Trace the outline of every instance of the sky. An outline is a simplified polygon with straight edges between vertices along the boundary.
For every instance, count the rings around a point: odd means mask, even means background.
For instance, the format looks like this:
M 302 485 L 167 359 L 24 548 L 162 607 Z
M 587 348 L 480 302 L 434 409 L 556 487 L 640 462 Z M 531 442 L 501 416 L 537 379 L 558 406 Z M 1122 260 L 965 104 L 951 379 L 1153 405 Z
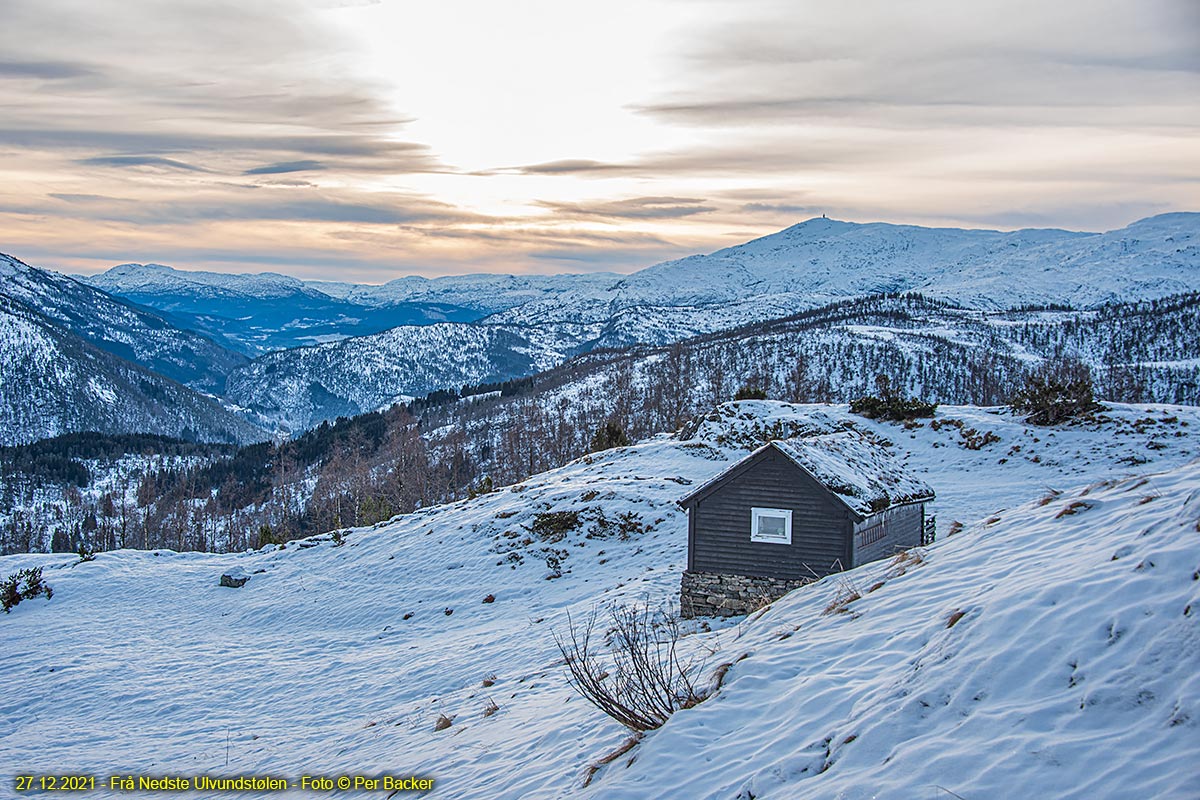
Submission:
M 1005 229 L 1036 226 L 1105 231 L 1153 214 L 1200 209 L 1200 9 L 1197 0 L 858 0 L 836 3 L 801 0 L 445 0 L 0 0 L 0 250 L 39 266 L 90 274 L 127 261 L 229 272 L 277 271 L 303 278 L 378 283 L 407 274 L 627 272 L 662 260 L 736 244 L 823 213 L 838 219 Z

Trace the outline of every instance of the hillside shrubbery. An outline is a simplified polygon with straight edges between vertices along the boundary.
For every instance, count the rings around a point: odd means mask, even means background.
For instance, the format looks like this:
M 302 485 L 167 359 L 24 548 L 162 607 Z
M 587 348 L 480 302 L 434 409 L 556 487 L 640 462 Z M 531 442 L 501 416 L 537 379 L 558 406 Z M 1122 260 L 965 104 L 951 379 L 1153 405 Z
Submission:
M 0 583 L 0 605 L 7 614 L 23 600 L 32 599 L 43 595 L 49 600 L 53 595 L 53 589 L 42 580 L 42 567 L 24 569 L 10 575 L 7 579 Z
M 850 402 L 850 411 L 868 418 L 895 421 L 901 421 L 924 417 L 933 417 L 938 405 L 915 398 L 907 398 L 892 387 L 890 379 L 885 375 L 879 375 L 876 379 L 877 395 L 863 395 Z
M 568 671 L 567 681 L 582 696 L 606 714 L 635 732 L 652 730 L 662 726 L 676 710 L 692 707 L 704 700 L 708 693 L 696 684 L 702 664 L 682 657 L 678 650 L 681 631 L 676 617 L 644 605 L 611 608 L 604 625 L 595 611 L 581 625 L 569 620 L 569 628 L 565 635 L 555 635 L 555 641 Z
M 1027 422 L 1037 425 L 1047 426 L 1079 418 L 1087 418 L 1103 407 L 1095 401 L 1093 381 L 1089 367 L 1078 359 L 1062 359 L 1055 361 L 1047 362 L 1027 375 L 1024 385 L 1011 399 L 1009 405 L 1015 413 L 1024 414 Z
M 609 419 L 596 430 L 590 442 L 590 452 L 597 452 L 619 447 L 631 445 L 630 439 L 620 424 L 614 420 Z

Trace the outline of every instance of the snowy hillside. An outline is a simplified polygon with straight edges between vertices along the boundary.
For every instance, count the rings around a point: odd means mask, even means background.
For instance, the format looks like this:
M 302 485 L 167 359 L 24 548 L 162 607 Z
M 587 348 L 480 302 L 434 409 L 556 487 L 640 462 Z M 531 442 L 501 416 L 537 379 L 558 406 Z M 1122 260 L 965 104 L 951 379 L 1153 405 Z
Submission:
M 272 775 L 415 774 L 437 779 L 434 796 L 462 798 L 575 797 L 922 797 L 945 789 L 967 798 L 1189 796 L 1200 751 L 1196 629 L 1200 412 L 1193 408 L 1116 406 L 1096 424 L 1042 430 L 987 409 L 949 408 L 913 427 L 863 421 L 837 406 L 799 406 L 761 401 L 725 405 L 678 437 L 663 436 L 595 455 L 469 501 L 424 510 L 376 527 L 291 543 L 285 548 L 226 555 L 115 551 L 77 565 L 67 556 L 28 555 L 0 557 L 0 574 L 43 563 L 55 597 L 25 601 L 4 619 L 9 646 L 0 667 L 0 685 L 21 688 L 0 710 L 0 749 L 28 772 Z M 591 766 L 626 740 L 625 731 L 568 689 L 551 634 L 592 607 L 613 601 L 674 602 L 685 555 L 686 520 L 673 502 L 771 436 L 833 432 L 851 425 L 889 441 L 899 457 L 935 489 L 941 542 L 901 563 L 881 562 L 805 587 L 744 622 L 701 627 L 685 640 L 690 651 L 707 654 L 706 675 L 729 663 L 721 689 L 588 778 Z M 241 590 L 217 586 L 223 571 L 250 578 Z M 574 522 L 557 528 L 538 523 L 550 511 Z
M 601 332 L 589 324 L 405 326 L 372 336 L 270 354 L 234 373 L 229 382 L 230 399 L 296 429 L 349 413 L 386 406 L 399 396 L 420 396 L 429 391 L 525 375 L 558 365 L 577 352 L 595 350 L 597 342 L 630 349 L 620 354 L 603 350 L 568 361 L 540 382 L 553 383 L 562 377 L 610 382 L 609 401 L 628 396 L 633 385 L 663 380 L 682 406 L 714 403 L 732 396 L 741 385 L 754 384 L 777 397 L 847 400 L 871 389 L 876 374 L 887 373 L 906 390 L 940 402 L 1001 402 L 1014 390 L 1025 366 L 1068 352 L 1092 364 L 1105 397 L 1188 403 L 1194 398 L 1198 366 L 1191 343 L 1200 332 L 1200 299 L 1187 296 L 1160 303 L 1124 304 L 1093 312 L 1050 312 L 988 313 L 955 309 L 914 298 L 857 300 L 758 325 L 726 330 L 737 322 L 738 305 L 696 317 L 689 308 L 656 317 L 641 310 L 619 313 Z M 671 339 L 681 330 L 704 335 L 656 352 L 634 346 L 637 341 Z M 684 360 L 663 377 L 663 358 L 678 350 Z M 689 331 L 689 324 L 705 319 L 719 332 Z M 575 403 L 575 390 L 567 385 L 561 397 Z M 641 380 L 617 379 L 622 368 Z M 554 406 L 558 398 L 547 398 L 544 407 Z M 676 387 L 693 387 L 683 394 Z
M 245 357 L 222 347 L 207 337 L 174 326 L 162 318 L 60 273 L 31 267 L 15 258 L 0 253 L 0 294 L 17 301 L 101 349 L 145 367 L 171 379 L 205 391 L 221 391 L 228 372 L 247 361 Z
M 265 355 L 229 376 L 226 394 L 233 401 L 294 430 L 304 430 L 326 420 L 375 410 L 441 389 L 501 380 L 545 370 L 565 360 L 581 342 L 568 325 L 551 325 L 543 329 L 496 325 L 444 324 L 396 327 L 381 333 Z
M 0 293 L 0 445 L 24 443 L 73 431 L 86 430 L 114 433 L 149 431 L 194 440 L 244 443 L 265 438 L 266 434 L 204 395 L 92 345 L 24 305 Z

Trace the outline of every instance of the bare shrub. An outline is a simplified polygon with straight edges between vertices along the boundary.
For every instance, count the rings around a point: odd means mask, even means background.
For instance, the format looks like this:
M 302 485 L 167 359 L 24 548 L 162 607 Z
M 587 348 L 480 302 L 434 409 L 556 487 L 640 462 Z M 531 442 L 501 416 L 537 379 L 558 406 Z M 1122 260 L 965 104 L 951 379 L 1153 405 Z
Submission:
M 900 391 L 893 387 L 888 376 L 881 374 L 876 377 L 877 396 L 865 395 L 853 399 L 850 404 L 850 411 L 868 418 L 895 421 L 908 421 L 923 417 L 934 417 L 937 405 L 917 398 L 906 398 Z
M 606 714 L 633 731 L 641 732 L 658 728 L 677 710 L 694 706 L 705 699 L 707 693 L 697 687 L 695 679 L 703 665 L 697 660 L 685 660 L 679 653 L 679 641 L 682 634 L 678 617 L 645 604 L 629 606 L 612 606 L 605 617 L 609 629 L 600 630 L 601 615 L 594 609 L 581 624 L 569 618 L 566 635 L 553 634 L 568 671 L 567 680 L 579 694 Z

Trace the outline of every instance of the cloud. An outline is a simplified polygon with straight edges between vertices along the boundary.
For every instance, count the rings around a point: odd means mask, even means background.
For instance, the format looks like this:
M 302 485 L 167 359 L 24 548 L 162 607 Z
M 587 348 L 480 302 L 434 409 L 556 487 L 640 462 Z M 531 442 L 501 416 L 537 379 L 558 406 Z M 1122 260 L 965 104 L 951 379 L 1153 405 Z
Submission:
M 390 140 L 371 134 L 328 135 L 317 133 L 306 135 L 262 135 L 199 131 L 177 132 L 173 131 L 155 132 L 141 130 L 61 129 L 0 126 L 0 145 L 43 152 L 94 150 L 115 151 L 137 157 L 147 154 L 199 154 L 209 158 L 214 153 L 226 160 L 233 158 L 248 159 L 261 166 L 264 154 L 287 153 L 340 158 L 339 168 L 386 171 L 393 173 L 443 171 L 447 168 L 437 162 L 425 144 Z M 236 170 L 239 175 L 251 166 Z M 301 162 L 315 159 L 296 159 Z
M 395 133 L 413 119 L 395 110 L 380 86 L 356 73 L 352 46 L 307 0 L 172 0 L 128 0 L 109 6 L 72 0 L 4 0 L 4 24 L 0 29 L 0 106 L 7 110 L 0 124 L 0 147 L 23 151 L 26 158 L 64 157 L 89 166 L 186 169 L 199 162 L 214 173 L 261 175 L 316 169 L 314 162 L 338 159 L 337 170 L 395 174 L 445 170 L 425 143 L 403 141 Z M 41 78 L 37 93 L 28 91 L 28 83 L 4 78 Z
M 594 173 L 620 171 L 626 171 L 630 168 L 625 165 L 608 163 L 586 159 L 566 159 L 518 167 L 507 168 L 499 171 L 513 171 L 525 174 L 544 174 L 549 175 L 562 174 Z
M 243 175 L 258 175 L 277 174 L 323 170 L 327 168 L 325 164 L 315 160 L 307 159 L 303 160 L 275 163 L 249 169 L 244 171 Z
M 57 80 L 77 78 L 93 75 L 95 71 L 88 66 L 77 62 L 65 61 L 22 61 L 0 60 L 0 78 L 32 78 L 50 80 Z
M 118 198 L 102 195 L 82 193 L 51 193 L 47 196 L 70 203 L 110 203 L 129 202 Z
M 763 213 L 793 216 L 800 216 L 813 215 L 817 213 L 822 213 L 819 209 L 813 206 L 782 203 L 751 202 L 742 205 L 739 210 L 753 214 Z
M 808 125 L 830 119 L 866 125 L 992 124 L 996 121 L 1103 125 L 1126 124 L 1147 114 L 1157 118 L 1165 106 L 1176 108 L 1200 87 L 1199 15 L 1179 0 L 1065 0 L 1050 5 L 1029 0 L 978 0 L 967 6 L 952 0 L 919 0 L 901 5 L 883 0 L 862 0 L 851 14 L 835 4 L 746 0 L 728 17 L 696 32 L 684 62 L 688 73 L 655 101 L 633 106 L 638 112 L 675 123 L 735 129 L 762 124 Z
M 650 152 L 624 162 L 556 162 L 565 165 L 580 163 L 578 168 L 561 167 L 546 169 L 540 164 L 507 168 L 508 172 L 525 175 L 559 175 L 601 179 L 617 177 L 640 178 L 765 175 L 788 173 L 833 164 L 862 166 L 881 162 L 894 163 L 899 149 L 911 160 L 943 149 L 938 137 L 924 130 L 875 130 L 869 136 L 841 134 L 832 132 L 810 133 L 800 147 L 794 134 L 769 129 L 764 132 L 747 132 L 733 142 L 726 137 L 720 141 L 698 143 L 686 149 Z
M 660 197 L 652 197 L 631 198 L 605 202 L 583 203 L 574 203 L 539 201 L 537 205 L 549 209 L 559 216 L 567 218 L 583 218 L 592 217 L 616 220 L 656 219 L 668 219 L 685 217 L 708 212 L 715 210 L 713 206 L 704 205 L 705 201 L 700 199 L 668 196 Z
M 173 159 L 156 156 L 100 156 L 79 160 L 78 163 L 91 166 L 120 167 L 151 167 L 198 172 L 205 172 L 205 169 Z
M 301 187 L 265 185 L 246 187 L 229 187 L 222 191 L 210 189 L 195 196 L 162 197 L 149 201 L 88 194 L 52 193 L 50 197 L 73 204 L 73 219 L 122 223 L 137 226 L 179 226 L 194 223 L 221 222 L 286 222 L 337 223 L 392 226 L 418 223 L 442 225 L 489 222 L 494 220 L 465 212 L 451 205 L 422 196 L 390 192 L 327 191 Z M 28 201 L 23 206 L 33 212 L 46 212 L 54 210 Z
M 341 264 L 358 278 L 475 270 L 624 269 L 745 240 L 821 212 L 847 219 L 948 224 L 1114 227 L 1154 211 L 1194 207 L 1200 170 L 1200 7 L 1187 0 L 912 0 L 859 0 L 852 6 L 811 0 L 705 0 L 684 16 L 676 0 L 646 0 L 612 64 L 593 63 L 625 18 L 623 7 L 542 53 L 517 15 L 488 5 L 489 20 L 514 24 L 511 39 L 492 24 L 471 32 L 416 23 L 428 17 L 360 0 L 134 0 L 0 0 L 0 218 L 7 246 L 98 268 L 101 260 L 288 267 L 331 279 Z M 426 62 L 392 68 L 405 36 L 432 37 Z M 618 81 L 618 59 L 646 80 Z M 559 81 L 537 78 L 554 64 Z M 509 56 L 528 73 L 496 62 Z M 407 79 L 428 66 L 420 86 Z

